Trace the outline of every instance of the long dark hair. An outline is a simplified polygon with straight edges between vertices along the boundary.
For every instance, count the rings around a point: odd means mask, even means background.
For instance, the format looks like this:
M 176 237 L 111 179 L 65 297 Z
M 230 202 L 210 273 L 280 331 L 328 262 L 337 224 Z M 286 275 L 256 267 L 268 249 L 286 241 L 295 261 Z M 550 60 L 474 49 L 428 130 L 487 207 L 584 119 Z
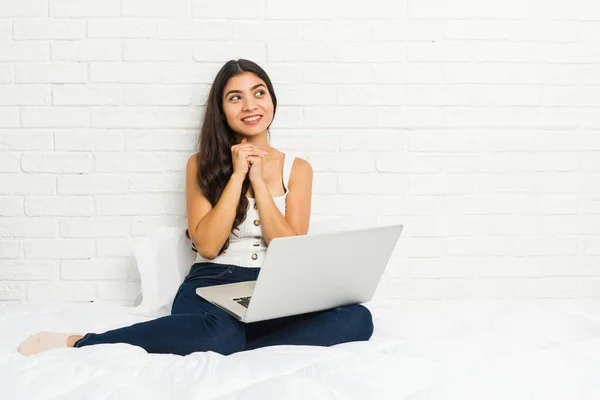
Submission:
M 233 172 L 233 166 L 231 152 L 231 147 L 238 143 L 235 133 L 226 122 L 223 106 L 223 95 L 224 89 L 230 78 L 246 72 L 252 72 L 265 82 L 274 106 L 273 117 L 277 107 L 277 101 L 271 80 L 265 71 L 258 65 L 251 61 L 243 59 L 227 61 L 216 75 L 208 96 L 201 130 L 196 145 L 198 151 L 196 155 L 198 168 L 196 172 L 196 177 L 198 184 L 204 195 L 214 208 Z M 247 175 L 243 183 L 239 202 L 237 206 L 235 219 L 232 225 L 232 234 L 245 218 L 249 203 L 246 194 L 251 184 Z M 218 254 L 222 254 L 229 246 L 229 238 L 228 237 Z M 186 237 L 191 240 L 189 229 L 186 229 Z M 192 241 L 192 250 L 197 251 Z

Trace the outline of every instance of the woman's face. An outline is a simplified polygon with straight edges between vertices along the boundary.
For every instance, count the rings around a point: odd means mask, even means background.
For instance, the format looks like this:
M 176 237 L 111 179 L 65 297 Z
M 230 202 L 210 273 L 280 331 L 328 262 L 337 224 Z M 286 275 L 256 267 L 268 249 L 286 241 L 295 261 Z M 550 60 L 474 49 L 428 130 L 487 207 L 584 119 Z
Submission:
M 274 107 L 272 99 L 269 93 L 265 82 L 253 73 L 247 72 L 235 76 L 229 79 L 223 92 L 223 108 L 226 120 L 228 124 L 236 133 L 248 136 L 255 136 L 265 133 L 273 118 Z

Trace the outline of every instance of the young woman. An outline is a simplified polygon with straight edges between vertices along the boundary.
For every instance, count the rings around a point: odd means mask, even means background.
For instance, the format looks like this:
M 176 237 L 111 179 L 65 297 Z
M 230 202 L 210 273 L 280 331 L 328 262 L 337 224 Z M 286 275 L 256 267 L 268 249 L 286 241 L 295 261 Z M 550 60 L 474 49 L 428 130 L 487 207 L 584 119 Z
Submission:
M 277 102 L 271 81 L 263 69 L 251 61 L 241 59 L 228 61 L 218 73 L 209 94 L 199 140 L 199 152 L 189 158 L 186 168 L 186 201 L 188 228 L 186 232 L 198 254 L 197 259 L 175 296 L 171 315 L 102 333 L 74 334 L 43 332 L 31 336 L 19 345 L 18 351 L 26 355 L 58 347 L 79 347 L 109 343 L 126 343 L 142 347 L 148 352 L 185 355 L 200 351 L 212 351 L 227 355 L 240 351 L 275 345 L 306 345 L 329 346 L 345 342 L 369 340 L 373 331 L 372 317 L 367 308 L 358 304 L 317 312 L 246 324 L 241 322 L 197 295 L 195 289 L 199 287 L 256 280 L 269 242 L 274 238 L 306 234 L 309 226 L 313 175 L 311 165 L 304 159 L 290 157 L 269 145 L 269 128 L 276 112 Z

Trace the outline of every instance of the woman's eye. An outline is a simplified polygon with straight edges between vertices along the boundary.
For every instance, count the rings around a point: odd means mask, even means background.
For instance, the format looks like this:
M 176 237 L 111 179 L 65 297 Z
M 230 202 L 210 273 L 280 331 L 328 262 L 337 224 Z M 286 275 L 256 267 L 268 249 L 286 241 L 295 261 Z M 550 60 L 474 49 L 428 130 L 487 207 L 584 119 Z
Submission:
M 266 93 L 262 90 L 258 90 L 256 93 L 256 95 L 260 95 L 261 96 L 265 94 Z
M 233 96 L 229 99 L 232 100 L 236 100 L 240 98 L 240 96 L 236 95 Z

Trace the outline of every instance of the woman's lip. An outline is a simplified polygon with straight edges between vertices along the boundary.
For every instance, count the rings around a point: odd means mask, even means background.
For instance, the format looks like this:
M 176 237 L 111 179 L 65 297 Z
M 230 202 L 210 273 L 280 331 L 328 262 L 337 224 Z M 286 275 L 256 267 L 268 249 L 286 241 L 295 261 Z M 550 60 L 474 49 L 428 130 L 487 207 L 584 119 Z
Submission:
M 261 117 L 263 116 L 259 114 L 254 114 L 256 115 L 253 115 L 242 118 L 242 121 L 246 122 L 247 121 L 243 121 L 247 118 L 258 117 L 256 116 Z
M 254 120 L 249 121 L 242 119 L 242 122 L 249 125 L 255 125 L 259 123 L 262 119 L 262 116 L 260 115 L 254 115 L 256 116 L 251 116 L 253 117 L 257 116 L 260 117 Z M 249 118 L 248 116 L 247 118 Z

